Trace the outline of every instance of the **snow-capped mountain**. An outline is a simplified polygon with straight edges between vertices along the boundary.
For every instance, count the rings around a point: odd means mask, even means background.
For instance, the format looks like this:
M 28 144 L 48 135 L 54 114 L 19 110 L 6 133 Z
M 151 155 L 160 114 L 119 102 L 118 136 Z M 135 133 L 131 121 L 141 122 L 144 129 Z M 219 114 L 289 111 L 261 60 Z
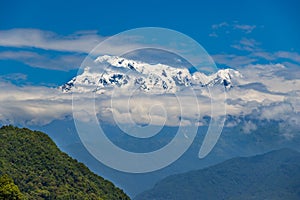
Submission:
M 220 70 L 214 74 L 208 76 L 200 72 L 191 73 L 187 68 L 179 68 L 161 64 L 149 64 L 144 62 L 127 59 L 121 57 L 105 55 L 97 58 L 94 62 L 95 66 L 98 66 L 92 68 L 88 66 L 85 67 L 83 73 L 77 76 L 59 88 L 64 92 L 94 92 L 101 93 L 109 88 L 118 87 L 134 87 L 146 92 L 157 93 L 161 94 L 164 93 L 174 93 L 185 87 L 194 86 L 207 87 L 205 86 L 223 85 L 228 89 L 234 86 L 234 81 L 236 81 L 243 76 L 238 71 L 231 69 L 224 69 Z

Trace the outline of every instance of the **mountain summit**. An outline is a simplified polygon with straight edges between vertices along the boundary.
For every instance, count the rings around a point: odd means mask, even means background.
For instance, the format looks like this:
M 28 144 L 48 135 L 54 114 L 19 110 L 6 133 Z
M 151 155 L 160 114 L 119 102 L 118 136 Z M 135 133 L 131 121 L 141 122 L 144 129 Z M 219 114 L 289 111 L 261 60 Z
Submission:
M 238 71 L 231 69 L 222 69 L 211 75 L 205 75 L 204 73 L 198 72 L 191 73 L 188 68 L 180 68 L 162 64 L 151 64 L 139 61 L 127 59 L 122 57 L 103 55 L 94 60 L 94 63 L 97 67 L 97 69 L 86 66 L 81 74 L 77 76 L 59 88 L 64 92 L 90 92 L 103 93 L 106 89 L 116 87 L 127 88 L 137 88 L 142 91 L 156 94 L 173 93 L 180 91 L 182 88 L 191 86 L 202 87 L 218 85 L 224 85 L 226 89 L 230 89 L 238 79 L 243 76 Z

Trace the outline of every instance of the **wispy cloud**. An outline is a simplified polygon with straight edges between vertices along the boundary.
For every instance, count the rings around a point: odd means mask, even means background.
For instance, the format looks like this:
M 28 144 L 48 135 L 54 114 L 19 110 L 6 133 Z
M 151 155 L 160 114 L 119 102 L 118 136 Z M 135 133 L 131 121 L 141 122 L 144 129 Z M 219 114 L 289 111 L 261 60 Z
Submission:
M 256 27 L 256 25 L 252 25 L 240 24 L 235 24 L 234 23 L 233 28 L 236 29 L 240 30 L 246 33 L 247 34 L 251 33 Z
M 240 23 L 236 21 L 231 23 L 227 22 L 222 22 L 218 24 L 214 24 L 211 26 L 212 30 L 212 33 L 209 34 L 210 37 L 217 37 L 224 34 L 228 34 L 233 32 L 235 31 L 239 31 L 245 34 L 250 34 L 256 27 L 256 25 L 240 24 Z
M 242 130 L 245 134 L 248 134 L 257 129 L 257 125 L 255 124 L 251 121 L 245 121 L 243 125 Z
M 247 56 L 243 56 L 234 54 L 218 54 L 216 55 L 212 55 L 213 58 L 216 63 L 222 65 L 226 65 L 227 67 L 234 68 L 239 68 L 248 65 L 257 61 L 257 58 Z
M 218 35 L 214 32 L 213 32 L 209 34 L 209 37 L 218 37 Z
M 13 60 L 21 62 L 29 66 L 39 68 L 67 71 L 71 69 L 78 68 L 86 55 L 89 52 L 100 42 L 106 38 L 101 36 L 95 31 L 80 31 L 70 35 L 62 36 L 64 35 L 59 35 L 53 32 L 36 29 L 13 29 L 9 30 L 0 30 L 0 46 L 4 48 L 0 52 L 0 60 Z
M 227 22 L 223 22 L 218 24 L 213 24 L 212 27 L 212 29 L 216 30 L 222 28 L 222 27 L 226 27 L 230 26 Z
M 0 46 L 8 47 L 29 48 L 37 48 L 47 50 L 63 51 L 78 52 L 89 52 L 101 41 L 106 38 L 101 36 L 94 31 L 85 31 L 77 32 L 73 34 L 65 36 L 59 35 L 53 32 L 36 29 L 12 29 L 10 30 L 4 30 L 0 31 Z
M 23 62 L 23 63 L 32 67 L 49 69 L 67 71 L 71 69 L 75 69 L 79 67 L 85 56 L 84 54 L 75 54 L 77 53 L 69 54 L 58 54 L 58 55 L 47 53 L 40 53 L 29 51 L 20 51 L 16 50 L 18 51 L 4 51 L 0 52 L 0 60 L 13 60 Z
M 234 34 L 234 38 L 231 42 L 228 38 L 226 40 L 233 49 L 227 49 L 228 52 L 224 52 L 221 54 L 212 55 L 212 56 L 217 64 L 224 65 L 228 67 L 239 68 L 244 67 L 251 64 L 269 64 L 280 63 L 292 68 L 300 67 L 300 55 L 298 52 L 282 50 L 270 51 L 264 49 L 262 43 L 253 38 L 249 37 L 251 32 L 258 27 L 255 25 L 241 24 L 237 21 L 231 22 L 233 23 L 224 22 L 217 24 L 212 25 L 212 33 L 210 33 L 209 37 L 217 37 L 239 31 L 244 34 L 239 34 L 241 39 L 237 40 L 238 36 Z
M 10 30 L 4 30 L 0 31 L 0 46 L 4 47 L 8 47 L 31 50 L 38 49 L 65 52 L 70 52 L 83 53 L 87 54 L 91 52 L 98 44 L 108 38 L 111 39 L 103 44 L 102 45 L 102 49 L 98 48 L 96 53 L 100 53 L 113 54 L 117 55 L 124 52 L 125 50 L 135 48 L 140 48 L 143 39 L 141 36 L 127 35 L 126 34 L 114 38 L 101 36 L 95 31 L 79 31 L 74 33 L 70 35 L 59 35 L 53 32 L 36 29 L 12 29 Z
M 290 60 L 296 62 L 300 63 L 300 54 L 296 52 L 280 51 L 278 52 L 276 52 L 275 55 L 276 57 L 281 58 L 285 58 Z
M 244 38 L 243 38 L 236 44 L 234 44 L 230 47 L 232 47 L 239 50 L 245 51 L 249 51 L 251 52 L 255 51 L 257 51 L 255 52 L 260 51 L 259 45 L 261 44 L 254 39 Z
M 0 75 L 0 80 L 3 79 L 1 80 L 13 81 L 20 82 L 18 81 L 23 81 L 27 79 L 27 75 L 26 74 L 18 73 L 10 73 L 12 74 Z
M 246 38 L 245 37 L 237 42 L 231 45 L 232 49 L 239 50 L 239 52 L 232 53 L 227 53 L 212 55 L 216 63 L 230 67 L 238 68 L 243 67 L 250 64 L 258 64 L 263 63 L 267 64 L 280 63 L 284 64 L 285 66 L 289 66 L 293 68 L 296 68 L 300 66 L 300 55 L 298 52 L 288 51 L 278 51 L 272 52 L 264 50 L 261 46 L 261 43 L 254 39 Z
M 88 54 L 102 41 L 108 38 L 100 35 L 95 31 L 79 31 L 69 35 L 60 35 L 54 32 L 35 29 L 13 29 L 9 30 L 0 30 L 0 47 L 4 47 L 2 51 L 0 51 L 0 60 L 14 60 L 22 62 L 32 67 L 60 70 L 64 70 L 66 71 L 71 69 L 78 68 L 85 57 Z M 121 36 L 102 44 L 102 48 L 98 48 L 96 53 L 100 55 L 103 54 L 113 54 L 117 55 L 126 52 L 127 49 L 139 48 L 140 46 L 138 39 L 133 36 Z

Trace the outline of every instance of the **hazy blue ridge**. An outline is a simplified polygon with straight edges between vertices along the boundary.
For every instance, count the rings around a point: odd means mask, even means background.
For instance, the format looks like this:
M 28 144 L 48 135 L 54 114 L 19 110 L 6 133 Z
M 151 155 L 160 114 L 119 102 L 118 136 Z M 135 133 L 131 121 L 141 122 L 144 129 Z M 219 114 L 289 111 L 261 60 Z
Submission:
M 215 200 L 225 199 L 236 200 L 241 199 L 245 200 L 252 199 L 258 200 L 262 199 L 285 200 L 295 200 L 300 199 L 300 153 L 290 149 L 283 149 L 279 150 L 275 150 L 265 154 L 249 157 L 242 157 L 231 159 L 216 165 L 200 170 L 170 176 L 157 183 L 153 188 L 136 196 L 135 200 L 184 200 L 194 199 Z

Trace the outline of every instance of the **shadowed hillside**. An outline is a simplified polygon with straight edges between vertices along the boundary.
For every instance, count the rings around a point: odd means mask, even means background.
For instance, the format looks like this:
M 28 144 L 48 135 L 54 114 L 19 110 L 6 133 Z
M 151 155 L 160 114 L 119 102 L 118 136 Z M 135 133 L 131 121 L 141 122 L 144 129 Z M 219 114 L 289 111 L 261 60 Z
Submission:
M 154 188 L 139 195 L 134 199 L 139 200 L 185 200 L 204 199 L 215 200 L 224 199 L 237 200 L 241 199 L 246 200 L 251 199 L 255 200 L 266 199 L 281 200 L 283 199 L 296 200 L 300 199 L 300 153 L 286 148 L 281 150 L 273 151 L 266 154 L 250 157 L 232 159 L 211 167 L 202 170 L 194 171 L 182 174 L 169 176 L 156 184 Z

